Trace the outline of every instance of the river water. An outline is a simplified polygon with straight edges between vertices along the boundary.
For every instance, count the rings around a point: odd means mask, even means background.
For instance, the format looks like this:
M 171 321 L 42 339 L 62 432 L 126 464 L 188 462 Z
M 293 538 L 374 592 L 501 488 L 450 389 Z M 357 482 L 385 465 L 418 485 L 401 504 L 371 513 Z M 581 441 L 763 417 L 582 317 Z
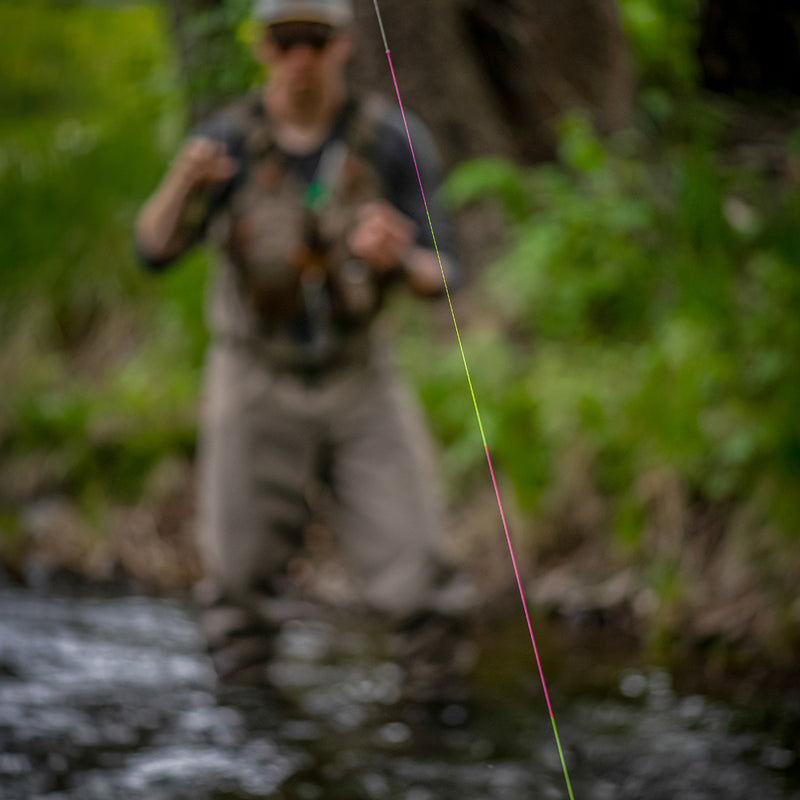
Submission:
M 359 800 L 556 800 L 569 797 L 534 660 L 516 642 L 528 632 L 515 621 L 485 638 L 471 698 L 466 704 L 420 705 L 401 699 L 401 669 L 383 655 L 378 633 L 352 621 L 310 617 L 285 623 L 271 674 L 273 689 L 219 692 L 190 609 L 180 601 L 131 596 L 45 595 L 15 588 L 0 589 L 0 796 L 5 800 Z M 577 691 L 565 675 L 583 671 L 585 662 L 566 655 L 548 663 L 551 697 L 575 800 L 718 800 L 799 798 L 797 708 L 784 706 L 769 714 L 695 695 L 680 695 L 665 671 L 610 665 L 605 686 Z

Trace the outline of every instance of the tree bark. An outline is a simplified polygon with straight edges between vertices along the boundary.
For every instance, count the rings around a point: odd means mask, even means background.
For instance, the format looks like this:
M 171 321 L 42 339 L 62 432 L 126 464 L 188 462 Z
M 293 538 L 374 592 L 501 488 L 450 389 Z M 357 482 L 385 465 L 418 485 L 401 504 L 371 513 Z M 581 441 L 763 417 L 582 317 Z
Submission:
M 452 0 L 383 0 L 380 7 L 404 103 L 421 115 L 433 131 L 448 166 L 467 157 L 492 154 L 531 161 L 552 157 L 555 146 L 554 123 L 564 112 L 583 108 L 603 134 L 628 125 L 631 119 L 634 81 L 627 43 L 622 33 L 615 0 Z M 372 0 L 354 1 L 361 41 L 353 68 L 357 85 L 394 95 L 394 91 Z

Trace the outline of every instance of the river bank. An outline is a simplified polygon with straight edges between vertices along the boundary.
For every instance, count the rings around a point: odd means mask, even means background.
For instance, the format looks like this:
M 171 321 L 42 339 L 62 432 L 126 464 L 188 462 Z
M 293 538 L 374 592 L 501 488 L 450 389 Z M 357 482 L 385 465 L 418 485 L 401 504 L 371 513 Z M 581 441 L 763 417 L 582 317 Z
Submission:
M 719 545 L 686 593 L 695 603 L 660 597 L 644 571 L 614 558 L 603 536 L 564 537 L 560 547 L 553 546 L 556 535 L 532 532 L 513 508 L 508 512 L 528 604 L 535 615 L 560 632 L 553 646 L 569 643 L 561 658 L 583 657 L 584 667 L 573 674 L 587 680 L 578 690 L 607 683 L 606 665 L 647 664 L 668 668 L 686 690 L 751 700 L 762 691 L 789 691 L 800 684 L 800 654 L 797 630 L 784 621 L 784 629 L 776 628 L 776 610 L 747 578 L 736 552 Z M 7 584 L 45 593 L 83 589 L 139 592 L 149 596 L 189 597 L 202 572 L 193 537 L 194 475 L 189 461 L 167 460 L 153 473 L 144 495 L 137 504 L 109 506 L 95 519 L 66 497 L 57 495 L 16 499 L 14 535 L 3 535 L 0 562 Z M 520 612 L 520 600 L 493 496 L 477 495 L 452 514 L 448 541 L 454 558 L 476 581 L 482 597 L 480 616 L 489 629 L 500 619 L 515 618 Z M 314 524 L 308 530 L 306 552 L 289 566 L 292 584 L 297 596 L 335 608 L 355 608 L 359 603 L 346 569 L 337 557 L 335 542 L 322 524 Z M 711 583 L 727 584 L 728 598 L 714 598 Z M 690 559 L 708 543 L 699 537 L 685 558 Z M 521 651 L 509 656 L 513 661 L 525 661 L 525 641 Z M 566 530 L 576 528 L 563 519 Z

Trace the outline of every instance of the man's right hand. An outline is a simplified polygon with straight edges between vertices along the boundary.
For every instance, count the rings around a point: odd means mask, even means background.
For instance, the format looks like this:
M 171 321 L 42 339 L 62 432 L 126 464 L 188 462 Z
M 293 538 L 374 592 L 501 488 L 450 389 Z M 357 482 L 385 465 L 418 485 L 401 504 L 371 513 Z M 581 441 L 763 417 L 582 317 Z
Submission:
M 229 156 L 223 143 L 202 137 L 193 137 L 188 140 L 180 150 L 174 161 L 170 172 L 186 188 L 190 190 L 225 181 L 231 178 L 238 169 L 238 162 Z
M 188 140 L 179 151 L 162 183 L 144 205 L 137 219 L 136 234 L 141 252 L 155 260 L 171 259 L 185 249 L 192 235 L 186 228 L 185 212 L 187 203 L 196 191 L 221 183 L 231 178 L 239 168 L 238 162 L 229 156 L 223 143 L 202 137 L 193 137 Z

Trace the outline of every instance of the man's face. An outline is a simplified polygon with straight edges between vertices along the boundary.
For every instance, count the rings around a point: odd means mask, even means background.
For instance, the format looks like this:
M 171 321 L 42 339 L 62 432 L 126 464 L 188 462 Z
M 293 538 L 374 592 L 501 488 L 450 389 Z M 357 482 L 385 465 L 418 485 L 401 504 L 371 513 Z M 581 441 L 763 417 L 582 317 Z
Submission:
M 350 37 L 344 31 L 322 23 L 297 21 L 274 24 L 266 30 L 263 44 L 265 59 L 271 71 L 271 80 L 281 80 L 291 92 L 309 92 L 322 89 L 330 77 L 342 74 L 350 51 Z

